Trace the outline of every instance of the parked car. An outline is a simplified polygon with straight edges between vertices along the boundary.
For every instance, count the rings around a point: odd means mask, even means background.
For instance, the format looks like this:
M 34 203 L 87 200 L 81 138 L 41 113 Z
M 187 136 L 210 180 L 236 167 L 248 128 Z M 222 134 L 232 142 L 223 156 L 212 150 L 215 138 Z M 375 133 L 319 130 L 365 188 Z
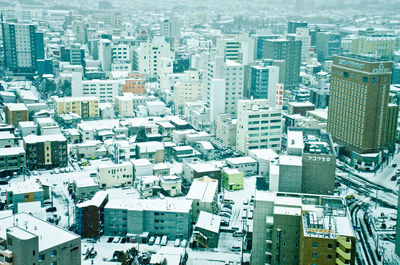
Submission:
M 223 208 L 227 208 L 232 210 L 232 205 L 230 204 L 223 204 Z
M 155 241 L 155 237 L 153 236 L 152 235 L 149 239 L 148 243 L 149 245 L 153 245 Z
M 397 167 L 397 163 L 393 163 L 392 166 L 393 167 Z
M 397 175 L 396 177 L 395 175 L 391 177 L 392 182 L 393 181 L 397 180 Z
M 221 216 L 229 218 L 231 217 L 231 215 L 225 212 L 221 212 L 220 214 L 219 212 L 219 216 Z
M 187 240 L 185 239 L 184 238 L 181 242 L 181 247 L 186 247 L 187 244 Z
M 175 248 L 176 247 L 179 247 L 181 242 L 180 243 L 180 239 L 176 239 L 174 243 Z
M 50 207 L 46 209 L 46 212 L 54 212 L 58 209 L 55 207 Z
M 220 225 L 223 226 L 229 226 L 230 223 L 229 222 L 225 220 L 221 220 L 221 221 Z
M 168 239 L 166 235 L 164 235 L 161 240 L 161 246 L 166 246 L 168 241 Z
M 224 199 L 223 202 L 225 204 L 234 204 L 234 201 L 230 199 Z
M 233 232 L 233 237 L 242 237 L 244 234 L 244 232 L 240 230 Z
M 232 210 L 223 208 L 219 211 L 222 213 L 224 213 L 224 212 L 229 214 L 232 215 Z
M 239 246 L 232 246 L 231 249 L 231 251 L 236 252 L 240 252 L 241 251 L 241 247 Z
M 161 241 L 161 237 L 157 236 L 154 243 L 156 245 L 160 245 Z

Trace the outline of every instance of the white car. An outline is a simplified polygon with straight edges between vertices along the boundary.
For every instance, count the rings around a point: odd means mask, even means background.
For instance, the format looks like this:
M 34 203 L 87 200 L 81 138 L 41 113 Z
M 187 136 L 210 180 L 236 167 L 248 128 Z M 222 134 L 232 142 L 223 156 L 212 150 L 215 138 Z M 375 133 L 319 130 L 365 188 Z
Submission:
M 181 242 L 180 243 L 180 239 L 176 239 L 174 243 L 175 248 L 176 247 L 179 247 Z

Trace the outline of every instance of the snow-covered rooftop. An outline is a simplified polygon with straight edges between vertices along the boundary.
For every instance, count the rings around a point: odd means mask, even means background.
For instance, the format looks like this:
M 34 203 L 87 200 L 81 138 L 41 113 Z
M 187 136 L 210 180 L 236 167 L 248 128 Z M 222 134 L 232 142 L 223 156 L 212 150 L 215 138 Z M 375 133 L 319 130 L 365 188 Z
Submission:
M 221 221 L 221 217 L 217 215 L 212 214 L 208 212 L 202 211 L 200 211 L 196 225 L 196 228 L 202 228 L 202 229 L 216 233 L 219 233 L 220 225 Z
M 192 201 L 188 200 L 176 199 L 169 198 L 167 199 L 146 199 L 120 200 L 114 199 L 116 200 L 110 200 L 105 207 L 109 209 L 125 209 L 135 211 L 149 211 L 172 212 L 178 212 L 187 213 L 191 210 L 192 206 Z
M 0 219 L 0 237 L 6 240 L 7 229 L 11 229 L 12 232 L 15 236 L 25 238 L 31 238 L 37 235 L 39 243 L 38 246 L 40 252 L 72 240 L 78 239 L 80 237 L 73 233 L 60 228 L 26 213 L 19 213 L 14 216 L 10 216 Z

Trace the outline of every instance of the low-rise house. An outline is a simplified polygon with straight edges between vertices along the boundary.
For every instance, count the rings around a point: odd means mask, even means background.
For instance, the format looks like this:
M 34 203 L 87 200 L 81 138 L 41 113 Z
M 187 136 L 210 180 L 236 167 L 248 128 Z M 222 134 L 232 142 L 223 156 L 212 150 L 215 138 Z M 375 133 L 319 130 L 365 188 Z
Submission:
M 181 191 L 182 181 L 181 177 L 176 175 L 170 175 L 168 176 L 159 176 L 160 182 L 160 186 L 164 194 L 165 194 L 171 197 L 177 196 L 181 195 Z
M 153 165 L 153 174 L 157 176 L 165 176 L 170 175 L 170 168 L 168 164 L 164 163 L 158 163 Z
M 193 143 L 193 146 L 196 150 L 202 154 L 202 158 L 206 160 L 214 160 L 215 158 L 215 150 L 211 143 L 207 141 L 197 141 Z
M 193 243 L 192 247 L 207 248 L 216 248 L 218 247 L 220 228 L 221 221 L 221 217 L 205 211 L 200 211 L 200 213 L 193 232 Z
M 20 129 L 20 135 L 23 137 L 32 134 L 37 134 L 37 124 L 36 124 L 32 121 L 25 121 L 23 122 L 19 122 L 18 128 Z
M 151 142 L 147 142 L 137 143 L 136 146 L 136 158 L 141 159 L 145 158 L 154 163 L 157 163 L 164 162 L 164 146 L 162 142 L 157 142 L 153 141 Z
M 229 168 L 234 168 L 239 170 L 244 173 L 245 176 L 250 176 L 257 175 L 258 171 L 258 162 L 254 159 L 248 156 L 244 156 L 246 157 L 242 157 L 230 158 L 226 159 L 226 163 Z
M 18 204 L 20 203 L 37 201 L 41 202 L 42 208 L 44 204 L 44 192 L 40 184 L 33 181 L 22 182 L 14 183 L 10 184 L 6 189 L 6 205 L 10 207 L 12 206 L 14 212 L 18 212 Z
M 205 177 L 206 176 L 219 182 L 221 181 L 221 168 L 209 162 L 204 162 L 198 161 L 200 162 L 190 163 L 184 163 L 182 167 L 184 176 L 187 181 L 192 182 L 193 179 Z
M 175 160 L 180 162 L 185 158 L 200 157 L 201 155 L 201 153 L 195 150 L 193 147 L 189 146 L 175 146 L 177 147 L 172 147 L 172 155 Z
M 125 186 L 129 186 L 133 185 L 133 173 L 132 164 L 129 162 L 123 162 L 119 164 L 107 163 L 99 165 L 97 169 L 97 180 L 101 188 L 105 188 Z
M 133 174 L 134 178 L 136 178 L 140 176 L 144 176 L 153 175 L 153 164 L 147 159 L 131 159 L 130 161 L 133 166 Z
M 8 131 L 1 131 L 0 134 L 0 148 L 4 148 L 15 147 L 16 138 L 14 134 L 13 134 Z
M 271 161 L 275 161 L 279 159 L 279 157 L 277 153 L 272 149 L 253 149 L 249 150 L 249 156 L 254 159 L 257 160 L 258 164 L 258 175 L 266 177 L 269 173 L 269 166 Z
M 169 122 L 167 121 L 159 121 L 161 122 L 157 122 L 157 123 L 159 127 L 158 132 L 162 135 L 163 139 L 163 141 L 171 141 L 172 139 L 173 130 L 175 130 L 175 126 Z
M 99 190 L 99 185 L 95 178 L 87 177 L 86 178 L 82 178 L 76 179 L 72 182 L 71 188 L 72 193 L 74 197 L 75 201 L 86 200 L 91 199 Z
M 145 197 L 145 198 L 154 196 L 159 192 L 161 191 L 160 182 L 160 180 L 158 176 L 150 175 L 148 176 L 137 176 L 135 179 L 135 183 L 134 185 L 140 194 L 141 197 Z
M 214 180 L 207 177 L 202 177 L 204 178 L 195 179 L 191 185 L 190 189 L 185 199 L 192 201 L 192 205 L 193 221 L 196 221 L 200 211 L 205 211 L 211 213 L 215 213 L 217 210 L 217 203 L 218 181 Z
M 90 140 L 92 141 L 87 141 L 83 143 L 76 144 L 76 154 L 78 158 L 92 159 L 96 159 L 102 157 L 104 157 L 107 153 L 107 151 L 103 148 L 103 144 L 101 141 L 97 140 Z
M 226 168 L 222 168 L 222 173 L 223 185 L 225 189 L 230 191 L 243 189 L 244 179 L 244 173 L 236 169 Z

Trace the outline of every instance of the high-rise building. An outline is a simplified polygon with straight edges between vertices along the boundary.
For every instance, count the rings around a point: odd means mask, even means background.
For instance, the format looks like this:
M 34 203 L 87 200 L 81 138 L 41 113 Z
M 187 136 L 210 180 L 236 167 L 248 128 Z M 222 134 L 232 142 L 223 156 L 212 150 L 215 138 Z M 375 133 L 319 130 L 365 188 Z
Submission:
M 236 148 L 238 152 L 247 153 L 251 149 L 270 148 L 278 152 L 280 151 L 282 134 L 282 110 L 269 106 L 267 99 L 259 99 L 255 100 L 239 100 L 238 105 Z
M 256 34 L 251 36 L 254 40 L 255 44 L 255 59 L 258 60 L 263 58 L 263 44 L 264 40 L 269 39 L 279 39 L 280 37 L 279 35 L 271 34 Z
M 79 43 L 75 43 L 71 45 L 69 51 L 70 49 L 70 56 L 69 60 L 71 65 L 83 65 L 85 56 L 85 50 L 84 50 Z
M 169 43 L 165 42 L 165 40 L 162 36 L 161 38 L 156 38 L 151 42 L 142 42 L 138 48 L 133 52 L 133 70 L 137 70 L 141 74 L 154 77 L 160 74 L 162 70 L 163 59 L 169 59 L 165 62 L 170 66 L 172 72 L 172 66 L 175 56 L 173 51 L 171 51 Z
M 251 264 L 257 265 L 274 264 L 286 265 L 293 264 L 322 264 L 326 265 L 345 264 L 355 264 L 356 239 L 349 212 L 344 199 L 340 197 L 312 195 L 299 193 L 292 193 L 257 191 L 255 197 L 253 221 L 253 234 Z
M 347 55 L 345 56 L 335 56 L 332 67 L 329 104 L 327 129 L 331 134 L 334 140 L 340 144 L 345 146 L 347 151 L 354 151 L 360 153 L 370 153 L 387 148 L 394 144 L 393 139 L 388 137 L 388 135 L 395 135 L 395 132 L 389 134 L 386 130 L 393 130 L 397 126 L 390 124 L 396 120 L 389 116 L 395 113 L 388 110 L 390 84 L 391 80 L 392 62 L 356 55 Z
M 103 71 L 111 71 L 112 61 L 112 48 L 111 41 L 107 39 L 101 39 L 99 43 L 99 55 L 98 53 L 99 58 L 102 68 Z
M 308 27 L 308 23 L 303 21 L 288 21 L 288 34 L 296 34 L 297 27 L 298 28 L 304 28 Z
M 295 36 L 291 35 L 287 35 L 287 39 L 264 40 L 264 58 L 268 59 L 281 60 L 285 60 L 285 80 L 284 84 L 285 88 L 290 89 L 294 88 L 299 85 L 300 79 L 299 77 L 300 73 L 301 51 L 302 46 L 301 41 L 295 40 Z
M 36 33 L 36 25 L 30 24 L 10 23 L 2 22 L 2 30 L 4 50 L 5 68 L 15 73 L 34 73 L 37 69 L 37 62 L 38 56 L 42 58 L 43 50 L 43 37 L 43 33 Z M 40 47 L 42 51 L 38 51 Z
M 228 113 L 232 115 L 232 117 L 236 117 L 237 105 L 237 100 L 243 99 L 244 87 L 244 69 L 243 65 L 231 60 L 224 61 L 223 57 L 216 57 L 215 61 L 208 64 L 207 69 L 207 75 L 205 79 L 205 102 L 206 107 L 210 107 L 212 115 L 211 121 L 215 121 L 218 114 L 224 113 Z M 211 107 L 214 103 L 215 108 Z
M 250 63 L 254 61 L 255 51 L 254 53 L 255 47 L 255 43 L 254 38 L 249 37 L 247 34 L 239 34 L 241 35 L 229 36 L 225 36 L 222 38 L 217 39 L 216 47 L 217 55 L 218 56 L 224 57 L 225 60 L 232 60 L 245 65 Z
M 300 40 L 301 42 L 301 62 L 307 62 L 309 59 L 309 52 L 311 45 L 311 39 L 309 31 L 309 29 L 305 27 L 301 27 L 296 29 L 296 40 Z
M 277 93 L 276 93 L 279 77 L 279 67 L 275 66 L 265 66 L 262 64 L 257 65 L 253 65 L 249 67 L 249 71 L 246 71 L 247 76 L 245 87 L 246 87 L 245 92 L 247 98 L 262 99 L 268 99 L 269 106 L 274 107 L 276 106 L 276 101 Z
M 87 29 L 88 28 L 87 24 L 83 21 L 74 20 L 72 23 L 72 30 L 75 35 L 76 41 L 77 41 L 82 44 L 87 42 L 88 38 Z
M 174 86 L 174 100 L 175 114 L 183 114 L 185 103 L 196 101 L 201 99 L 202 91 L 202 83 L 199 78 L 199 71 L 185 71 L 182 77 L 180 77 Z
M 167 18 L 169 19 L 165 19 L 161 22 L 160 29 L 161 35 L 169 39 L 179 40 L 180 38 L 180 32 L 181 28 L 180 21 L 176 18 Z
M 236 38 L 231 37 L 233 38 L 224 37 L 226 38 L 221 38 L 217 39 L 216 50 L 217 48 L 217 55 L 219 56 L 223 56 L 225 60 L 232 60 L 238 62 L 242 61 L 242 54 L 240 53 L 241 45 L 241 41 Z
M 315 50 L 319 61 L 322 62 L 326 60 L 332 60 L 334 55 L 340 55 L 341 51 L 341 35 L 337 33 L 323 32 L 318 32 L 316 35 L 316 41 Z

